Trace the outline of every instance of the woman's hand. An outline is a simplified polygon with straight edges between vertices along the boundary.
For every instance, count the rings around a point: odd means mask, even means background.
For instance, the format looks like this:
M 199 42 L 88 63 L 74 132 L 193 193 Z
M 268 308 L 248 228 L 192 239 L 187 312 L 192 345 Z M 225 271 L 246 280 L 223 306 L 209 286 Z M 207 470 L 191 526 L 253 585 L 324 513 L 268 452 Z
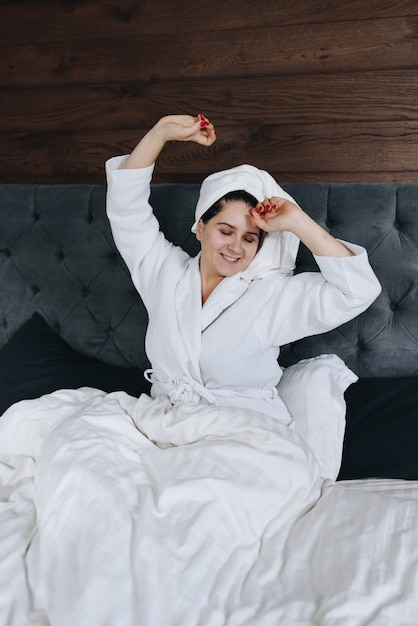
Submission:
M 132 152 L 122 167 L 128 169 L 144 168 L 152 165 L 156 160 L 164 146 L 169 141 L 191 141 L 206 146 L 212 145 L 216 139 L 216 133 L 213 125 L 204 115 L 200 114 L 195 117 L 188 115 L 174 115 L 166 116 L 160 119 L 143 138 Z
M 309 216 L 297 205 L 288 200 L 282 199 L 277 197 L 273 197 L 257 204 L 255 208 L 251 209 L 251 214 L 257 227 L 267 232 L 277 232 L 286 231 L 291 232 L 297 236 L 307 247 L 314 254 L 320 256 L 344 257 L 353 255 L 352 251 L 347 248 L 344 244 L 336 239 Z
M 251 213 L 256 225 L 262 230 L 269 232 L 289 231 L 292 232 L 296 229 L 298 221 L 304 214 L 300 207 L 288 200 L 276 197 L 267 198 L 257 204 L 257 206 L 251 210 Z
M 213 144 L 216 139 L 216 133 L 213 124 L 205 117 L 201 113 L 196 117 L 185 115 L 172 115 L 161 118 L 154 128 L 160 135 L 164 142 L 176 140 L 179 141 L 190 141 L 209 146 Z

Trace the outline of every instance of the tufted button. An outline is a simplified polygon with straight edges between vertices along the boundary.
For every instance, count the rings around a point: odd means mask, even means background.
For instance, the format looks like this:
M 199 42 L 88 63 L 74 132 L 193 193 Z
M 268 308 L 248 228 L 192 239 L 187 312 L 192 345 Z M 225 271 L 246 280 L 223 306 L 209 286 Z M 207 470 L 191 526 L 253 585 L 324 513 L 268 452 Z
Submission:
M 40 214 L 36 211 L 34 211 L 33 214 L 33 218 L 34 222 L 36 222 L 40 220 Z
M 397 303 L 395 302 L 391 302 L 390 305 L 390 309 L 391 311 L 395 311 L 399 308 Z
M 10 258 L 12 253 L 11 253 L 10 249 L 6 248 L 5 249 L 1 251 L 5 256 L 9 258 L 9 256 Z
M 87 217 L 87 221 L 89 225 L 90 224 L 93 222 L 93 218 L 94 219 L 92 214 L 90 212 Z
M 397 219 L 394 223 L 394 228 L 397 230 L 401 230 L 402 226 L 402 225 Z
M 63 251 L 59 251 L 58 250 L 57 255 L 59 261 L 63 261 L 65 257 L 65 255 Z
M 88 288 L 84 288 L 82 291 L 82 294 L 84 298 L 88 297 L 90 294 L 90 292 Z

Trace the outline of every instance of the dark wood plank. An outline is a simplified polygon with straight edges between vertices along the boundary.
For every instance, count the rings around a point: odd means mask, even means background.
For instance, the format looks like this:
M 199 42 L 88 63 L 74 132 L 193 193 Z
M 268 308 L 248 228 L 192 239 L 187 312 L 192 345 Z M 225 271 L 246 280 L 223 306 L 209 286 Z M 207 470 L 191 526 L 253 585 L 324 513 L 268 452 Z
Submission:
M 332 172 L 328 173 L 311 171 L 307 172 L 285 173 L 272 171 L 271 173 L 280 183 L 301 182 L 394 182 L 416 183 L 418 179 L 418 171 L 393 172 Z M 37 176 L 32 172 L 23 179 L 17 179 L 16 173 L 7 173 L 0 174 L 0 184 L 20 183 L 41 184 L 106 184 L 104 174 L 100 173 L 95 175 L 83 172 L 76 174 L 72 172 L 61 172 L 53 176 L 46 177 L 42 175 Z M 159 183 L 195 183 L 200 184 L 204 177 L 200 174 L 165 174 L 161 173 L 155 175 L 154 182 Z
M 280 174 L 281 176 L 303 174 L 307 172 L 316 172 L 326 177 L 336 173 L 386 172 L 393 173 L 413 170 L 417 180 L 418 168 L 418 122 L 403 122 L 343 124 L 342 123 L 260 126 L 256 128 L 223 128 L 213 149 L 201 151 L 206 172 L 231 167 L 243 162 L 249 162 L 260 168 Z M 192 156 L 186 144 L 170 144 L 166 148 L 158 165 L 157 172 L 170 173 L 193 171 L 198 171 L 200 164 L 196 155 Z
M 247 162 L 272 172 L 280 181 L 311 180 L 365 180 L 366 172 L 369 180 L 418 180 L 418 122 L 316 124 L 248 128 L 224 127 L 213 147 L 208 149 L 193 144 L 175 143 L 167 145 L 158 161 L 154 181 L 159 182 L 167 181 L 200 182 L 208 173 Z M 8 133 L 0 135 L 0 152 L 3 156 L 0 182 L 42 182 L 46 183 L 79 182 L 104 183 L 104 161 L 111 156 L 129 152 L 134 144 L 130 130 L 104 133 L 88 133 L 18 134 Z
M 360 20 L 418 15 L 417 0 L 351 0 L 345 3 L 334 0 L 323 0 L 316 2 L 309 0 L 230 0 L 213 0 L 209 1 L 195 0 L 183 0 L 179 3 L 173 0 L 67 0 L 60 2 L 51 2 L 47 0 L 30 1 L 32 2 L 6 2 L 0 4 L 0 46 L 14 45 L 19 42 L 32 43 L 50 43 L 56 41 L 76 41 L 122 37 L 126 38 L 141 35 L 171 34 L 181 37 L 183 33 L 235 30 L 241 28 L 258 28 L 287 26 L 293 24 L 321 24 L 350 21 L 354 18 Z
M 186 38 L 169 35 L 142 36 L 131 38 L 74 42 L 64 40 L 60 43 L 48 43 L 37 45 L 16 45 L 3 48 L 0 64 L 0 86 L 19 86 L 58 85 L 145 81 L 183 80 L 258 76 L 257 77 L 361 71 L 369 69 L 418 68 L 418 17 L 344 22 L 340 24 L 306 25 L 257 29 L 233 30 L 225 36 L 225 32 L 191 33 Z
M 218 126 L 258 126 L 262 124 L 294 124 L 367 121 L 418 120 L 418 73 L 414 70 L 402 70 L 362 73 L 292 77 L 235 79 L 226 84 L 225 80 L 133 83 L 118 85 L 76 86 L 64 88 L 43 87 L 35 89 L 2 89 L 3 105 L 0 109 L 0 130 L 42 132 L 85 129 L 89 130 L 132 129 L 151 127 L 162 115 L 204 112 Z
M 247 161 L 268 169 L 282 180 L 417 180 L 418 71 L 418 2 L 409 0 L 352 0 L 348 3 L 305 0 L 233 0 L 205 3 L 193 0 L 112 0 L 14 1 L 0 2 L 0 86 L 3 92 L 0 113 L 0 148 L 3 182 L 104 182 L 103 162 L 109 155 L 129 151 L 135 142 L 160 116 L 167 113 L 204 112 L 216 122 L 219 139 L 211 151 L 184 144 L 168 146 L 158 163 L 155 180 L 201 180 L 208 172 Z

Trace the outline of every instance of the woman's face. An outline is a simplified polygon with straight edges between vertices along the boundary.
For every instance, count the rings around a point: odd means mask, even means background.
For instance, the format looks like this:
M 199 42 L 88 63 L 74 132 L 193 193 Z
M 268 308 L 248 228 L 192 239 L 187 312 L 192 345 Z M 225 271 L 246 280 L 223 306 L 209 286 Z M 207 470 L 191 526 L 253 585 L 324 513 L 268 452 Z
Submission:
M 205 224 L 200 219 L 196 229 L 196 236 L 201 244 L 200 270 L 203 278 L 217 280 L 239 273 L 247 267 L 254 257 L 257 251 L 259 240 L 259 229 L 255 225 L 248 205 L 243 201 L 229 201 L 221 211 Z

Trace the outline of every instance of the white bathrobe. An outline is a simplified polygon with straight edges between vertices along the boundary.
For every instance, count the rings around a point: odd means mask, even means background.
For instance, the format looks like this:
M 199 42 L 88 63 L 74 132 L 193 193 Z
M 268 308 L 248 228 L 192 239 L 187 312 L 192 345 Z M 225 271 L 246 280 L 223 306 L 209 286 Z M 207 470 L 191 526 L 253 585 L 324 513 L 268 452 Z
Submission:
M 315 257 L 321 271 L 291 275 L 273 271 L 262 278 L 247 280 L 240 274 L 224 278 L 202 307 L 199 256 L 193 258 L 164 238 L 148 201 L 153 167 L 134 170 L 119 168 L 125 157 L 116 157 L 107 161 L 106 168 L 108 183 L 107 210 L 115 242 L 131 273 L 133 282 L 145 305 L 149 316 L 149 324 L 146 337 L 146 353 L 152 365 L 152 397 L 165 393 L 174 405 L 184 402 L 205 403 L 251 408 L 291 426 L 292 420 L 276 389 L 282 373 L 277 361 L 280 346 L 307 336 L 328 331 L 348 321 L 366 309 L 380 293 L 380 286 L 369 264 L 366 251 L 358 245 L 346 244 L 356 255 L 343 258 Z

